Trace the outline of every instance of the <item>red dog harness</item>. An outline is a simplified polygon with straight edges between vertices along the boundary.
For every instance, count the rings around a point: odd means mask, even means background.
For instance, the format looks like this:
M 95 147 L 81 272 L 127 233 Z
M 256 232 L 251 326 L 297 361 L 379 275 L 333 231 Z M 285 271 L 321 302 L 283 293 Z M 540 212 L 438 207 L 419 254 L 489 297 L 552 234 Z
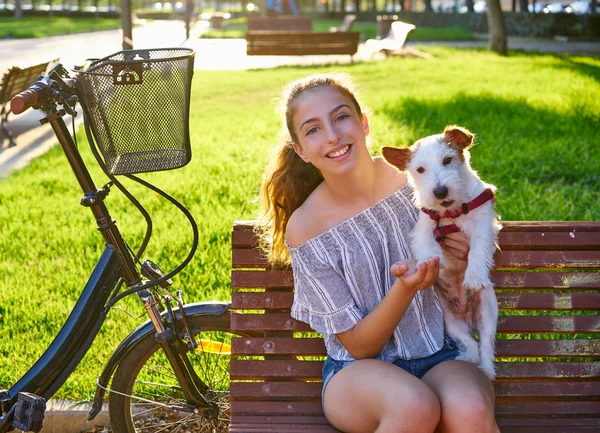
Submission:
M 434 230 L 434 234 L 436 241 L 438 241 L 444 238 L 446 234 L 458 232 L 461 231 L 456 224 L 452 224 L 444 226 L 439 226 L 441 218 L 451 218 L 453 219 L 468 213 L 473 210 L 482 205 L 489 200 L 495 201 L 495 197 L 491 189 L 486 189 L 478 196 L 469 203 L 462 203 L 461 208 L 454 210 L 447 210 L 441 215 L 436 211 L 425 208 L 421 208 L 421 211 L 429 215 L 432 220 L 436 221 L 436 227 Z

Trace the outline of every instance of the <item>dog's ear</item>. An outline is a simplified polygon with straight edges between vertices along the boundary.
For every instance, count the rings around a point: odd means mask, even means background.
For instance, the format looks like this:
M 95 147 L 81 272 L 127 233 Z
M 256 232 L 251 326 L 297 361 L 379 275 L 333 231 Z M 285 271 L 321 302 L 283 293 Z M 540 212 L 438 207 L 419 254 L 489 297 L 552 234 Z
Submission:
M 407 166 L 411 159 L 412 155 L 412 151 L 408 147 L 402 148 L 390 147 L 386 146 L 381 149 L 381 153 L 386 161 L 397 168 L 401 171 L 405 171 Z
M 448 144 L 450 146 L 461 152 L 465 149 L 470 148 L 473 144 L 474 134 L 467 129 L 463 127 L 456 125 L 448 125 L 444 130 L 444 137 Z

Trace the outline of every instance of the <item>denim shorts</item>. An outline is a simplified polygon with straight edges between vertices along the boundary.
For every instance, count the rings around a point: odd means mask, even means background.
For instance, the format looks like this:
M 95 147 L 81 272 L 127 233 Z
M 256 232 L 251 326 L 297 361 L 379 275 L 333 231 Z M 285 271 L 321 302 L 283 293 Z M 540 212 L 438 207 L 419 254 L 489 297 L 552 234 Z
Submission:
M 398 358 L 391 363 L 401 368 L 416 377 L 420 379 L 431 369 L 442 362 L 449 360 L 453 360 L 457 358 L 459 354 L 459 346 L 452 338 L 446 335 L 444 339 L 443 347 L 437 352 L 425 358 L 406 360 Z M 322 402 L 324 402 L 324 392 L 327 385 L 331 378 L 344 367 L 355 361 L 338 361 L 328 356 L 324 364 L 322 372 L 323 377 Z

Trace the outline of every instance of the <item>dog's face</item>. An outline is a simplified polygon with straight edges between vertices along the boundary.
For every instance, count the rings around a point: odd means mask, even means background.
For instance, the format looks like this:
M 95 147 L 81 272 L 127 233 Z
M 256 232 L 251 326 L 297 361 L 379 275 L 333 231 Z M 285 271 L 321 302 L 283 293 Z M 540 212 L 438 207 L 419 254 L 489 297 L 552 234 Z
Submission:
M 466 188 L 469 178 L 468 173 L 472 171 L 469 164 L 469 153 L 467 149 L 473 144 L 474 135 L 468 129 L 453 125 L 446 127 L 443 133 L 422 138 L 408 148 L 398 148 L 386 147 L 382 148 L 382 153 L 387 162 L 393 165 L 402 171 L 408 171 L 410 183 L 415 187 L 417 206 L 442 211 L 460 208 L 461 204 L 470 200 Z

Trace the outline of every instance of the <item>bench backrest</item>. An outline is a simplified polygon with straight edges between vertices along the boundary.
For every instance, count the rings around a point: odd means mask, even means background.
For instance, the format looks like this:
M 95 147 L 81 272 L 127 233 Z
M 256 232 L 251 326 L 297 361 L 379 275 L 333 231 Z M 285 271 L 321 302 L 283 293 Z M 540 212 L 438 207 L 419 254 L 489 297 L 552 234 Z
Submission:
M 597 425 L 600 403 L 600 223 L 568 222 L 505 222 L 498 241 L 503 252 L 500 264 L 493 273 L 500 309 L 497 340 L 497 416 L 503 431 L 520 431 L 517 426 L 532 423 L 548 432 L 570 431 L 565 425 L 585 425 L 591 418 Z M 252 221 L 236 221 L 232 235 L 232 308 L 241 314 L 234 315 L 231 324 L 233 330 L 253 333 L 254 338 L 233 338 L 231 369 L 231 405 L 232 423 L 267 417 L 273 423 L 291 415 L 301 417 L 307 423 L 325 424 L 320 401 L 322 362 L 326 353 L 323 340 L 306 325 L 293 319 L 289 314 L 293 296 L 293 276 L 291 270 L 271 270 L 257 247 Z
M 337 31 L 342 32 L 347 32 L 351 30 L 354 23 L 356 19 L 356 15 L 352 14 L 346 14 L 341 25 L 337 30 Z
M 13 67 L 5 72 L 0 83 L 0 105 L 8 103 L 16 94 L 28 88 L 30 84 L 37 80 L 39 75 L 45 73 L 50 62 L 45 62 L 25 68 Z
M 399 21 L 396 21 L 391 24 L 390 30 L 388 34 L 385 39 L 389 39 L 392 40 L 399 45 L 403 46 L 409 33 L 417 27 L 415 25 Z
M 246 33 L 247 51 L 247 55 L 313 55 L 346 54 L 353 55 L 357 52 L 360 41 L 360 32 L 327 32 L 295 31 L 291 32 L 285 31 L 253 31 Z
M 310 17 L 306 16 L 283 15 L 270 17 L 264 17 L 252 15 L 248 15 L 247 30 L 250 31 L 271 31 L 269 30 L 278 31 L 308 31 L 312 30 L 312 22 Z

